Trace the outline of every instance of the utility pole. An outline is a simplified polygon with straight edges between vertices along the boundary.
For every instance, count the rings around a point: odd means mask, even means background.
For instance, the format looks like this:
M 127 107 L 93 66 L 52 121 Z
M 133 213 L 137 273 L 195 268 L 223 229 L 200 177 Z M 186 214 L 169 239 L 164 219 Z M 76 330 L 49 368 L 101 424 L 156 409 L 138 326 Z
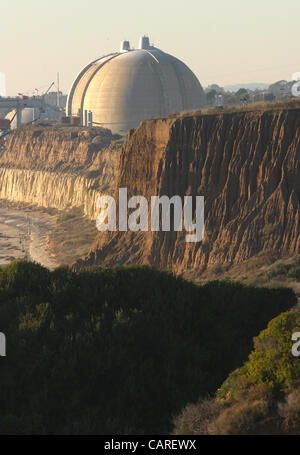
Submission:
M 59 107 L 60 103 L 60 99 L 59 84 L 59 73 L 57 73 L 57 107 Z
M 18 102 L 17 111 L 17 127 L 18 129 L 21 125 L 22 119 L 22 108 L 19 104 Z

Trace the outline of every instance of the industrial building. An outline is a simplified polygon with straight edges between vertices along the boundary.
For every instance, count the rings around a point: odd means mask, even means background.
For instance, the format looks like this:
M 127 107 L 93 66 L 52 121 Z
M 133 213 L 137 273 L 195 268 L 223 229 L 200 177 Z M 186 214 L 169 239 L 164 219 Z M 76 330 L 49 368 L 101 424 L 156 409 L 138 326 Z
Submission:
M 55 124 L 61 121 L 62 114 L 59 110 L 54 108 L 50 105 L 46 104 L 43 110 L 32 108 L 26 108 L 22 109 L 20 120 L 20 124 L 24 125 L 27 124 L 31 124 L 37 121 L 41 123 L 45 122 L 47 123 L 51 123 Z M 5 118 L 10 120 L 10 129 L 14 129 L 18 127 L 17 120 L 16 110 L 12 110 L 7 114 Z
M 61 105 L 60 98 L 61 92 L 55 92 L 56 102 L 52 104 L 45 98 L 50 95 L 48 92 L 54 84 L 54 82 L 52 82 L 47 91 L 42 96 L 29 96 L 19 93 L 17 97 L 4 97 L 0 96 L 0 129 L 13 129 L 21 126 L 21 124 L 29 124 L 37 121 L 42 122 L 44 121 L 52 123 L 58 123 L 62 121 L 63 108 L 59 106 Z M 7 128 L 7 121 L 9 122 L 9 126 Z M 53 101 L 53 96 L 49 99 Z M 65 102 L 62 98 L 62 104 Z M 8 134 L 6 130 L 4 134 Z
M 181 61 L 174 57 L 151 45 L 148 37 L 144 36 L 140 39 L 138 49 L 131 49 L 129 41 L 122 41 L 120 51 L 106 55 L 88 64 L 78 75 L 72 85 L 68 96 L 66 108 L 66 115 L 70 117 L 78 117 L 79 122 L 83 125 L 99 125 L 110 129 L 114 133 L 124 135 L 130 129 L 135 127 L 144 119 L 167 116 L 172 113 L 201 108 L 204 104 L 205 97 L 204 92 L 199 81 L 192 71 Z

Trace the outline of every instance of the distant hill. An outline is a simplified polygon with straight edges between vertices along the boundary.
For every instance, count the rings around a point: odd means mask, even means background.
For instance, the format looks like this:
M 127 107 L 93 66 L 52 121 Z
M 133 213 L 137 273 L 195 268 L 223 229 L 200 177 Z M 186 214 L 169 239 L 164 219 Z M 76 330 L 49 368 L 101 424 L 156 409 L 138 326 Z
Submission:
M 270 84 L 262 83 L 246 83 L 244 84 L 238 84 L 225 86 L 224 89 L 227 91 L 237 92 L 240 88 L 244 88 L 252 90 L 260 89 L 261 90 L 268 89 L 268 88 Z

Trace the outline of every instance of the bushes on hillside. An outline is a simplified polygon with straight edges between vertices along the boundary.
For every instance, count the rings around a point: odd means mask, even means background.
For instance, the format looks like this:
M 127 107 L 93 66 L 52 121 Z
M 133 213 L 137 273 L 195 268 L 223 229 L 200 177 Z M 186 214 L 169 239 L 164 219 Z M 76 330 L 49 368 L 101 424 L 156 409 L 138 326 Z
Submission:
M 292 262 L 278 262 L 274 265 L 270 267 L 270 268 L 266 273 L 266 275 L 269 280 L 274 279 L 281 279 L 283 280 L 288 279 L 298 281 L 300 281 L 300 254 L 294 257 Z
M 175 428 L 174 433 L 179 434 L 182 429 L 185 434 L 225 434 L 300 434 L 300 359 L 292 355 L 292 334 L 300 331 L 300 310 L 296 308 L 274 318 L 262 332 L 254 340 L 254 349 L 243 366 L 231 373 L 227 379 L 219 389 L 215 398 L 214 396 L 204 408 L 202 403 L 195 405 L 188 405 L 174 421 Z M 204 426 L 198 425 L 198 421 L 205 422 Z M 216 412 L 210 412 L 206 410 L 213 410 Z
M 296 297 L 289 289 L 258 289 L 237 283 L 214 281 L 200 287 L 149 267 L 135 267 L 108 269 L 92 268 L 77 274 L 64 266 L 51 272 L 40 266 L 21 260 L 0 269 L 0 329 L 7 336 L 7 357 L 1 359 L 0 393 L 0 433 L 111 434 L 160 433 L 170 431 L 173 416 L 188 403 L 215 391 L 222 383 L 230 371 L 245 361 L 252 346 L 252 340 L 271 318 L 292 307 Z
M 300 315 L 297 309 L 293 309 L 280 315 L 268 323 L 268 327 L 259 334 L 254 340 L 254 349 L 249 356 L 248 360 L 243 367 L 233 372 L 218 391 L 218 397 L 234 399 L 237 393 L 241 393 L 244 389 L 261 384 L 263 384 L 271 390 L 274 396 L 279 396 L 284 392 L 286 392 L 296 385 L 300 378 L 300 362 L 298 357 L 294 357 L 292 353 L 292 334 L 295 332 L 300 332 Z

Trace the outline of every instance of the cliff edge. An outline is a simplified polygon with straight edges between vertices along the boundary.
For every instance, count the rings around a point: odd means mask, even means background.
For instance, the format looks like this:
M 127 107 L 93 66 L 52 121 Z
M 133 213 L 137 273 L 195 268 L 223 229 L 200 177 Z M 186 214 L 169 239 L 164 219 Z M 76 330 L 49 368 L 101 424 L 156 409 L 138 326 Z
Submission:
M 108 266 L 119 264 L 147 264 L 196 277 L 211 268 L 222 266 L 225 270 L 237 264 L 255 263 L 260 258 L 271 260 L 300 253 L 300 108 L 289 109 L 241 111 L 210 115 L 202 113 L 171 118 L 143 121 L 139 127 L 128 134 L 121 152 L 118 177 L 115 192 L 117 199 L 118 188 L 127 187 L 128 198 L 134 195 L 143 195 L 149 200 L 154 195 L 180 196 L 191 195 L 201 195 L 205 197 L 205 230 L 202 242 L 185 243 L 185 232 L 128 232 L 99 233 L 88 257 L 76 264 L 76 269 L 93 264 Z
M 64 126 L 52 126 L 37 125 L 33 126 L 25 126 L 13 131 L 8 141 L 7 148 L 0 153 L 0 198 L 15 202 L 23 202 L 43 207 L 52 207 L 61 210 L 76 208 L 80 208 L 88 218 L 95 219 L 97 215 L 96 202 L 98 198 L 103 192 L 110 193 L 114 191 L 118 169 L 118 164 L 122 141 L 118 135 L 113 135 L 109 130 L 102 128 L 88 128 Z

